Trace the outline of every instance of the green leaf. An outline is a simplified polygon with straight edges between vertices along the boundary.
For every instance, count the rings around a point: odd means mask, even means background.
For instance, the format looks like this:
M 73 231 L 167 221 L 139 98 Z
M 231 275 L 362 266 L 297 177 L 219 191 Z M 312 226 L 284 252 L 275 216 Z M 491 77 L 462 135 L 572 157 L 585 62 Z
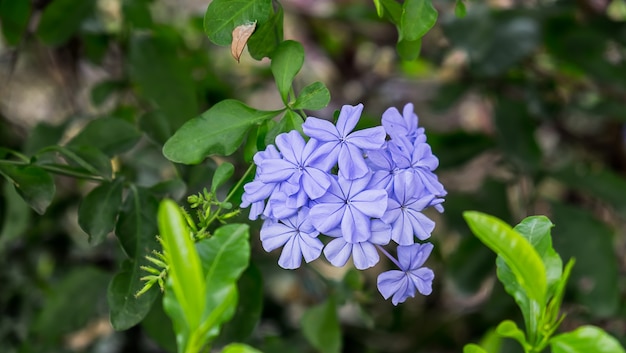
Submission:
M 105 239 L 106 235 L 113 231 L 116 221 L 117 216 L 122 200 L 123 184 L 118 180 L 111 183 L 106 182 L 93 189 L 81 202 L 78 211 L 78 222 L 80 226 L 89 236 L 89 243 L 93 246 L 100 244 Z
M 204 29 L 206 34 L 213 43 L 224 46 L 230 45 L 232 41 L 232 31 L 237 26 L 256 22 L 258 27 L 262 25 L 268 20 L 272 12 L 272 7 L 271 0 L 213 0 L 208 7 L 204 19 Z
M 577 264 L 572 271 L 570 283 L 574 298 L 595 316 L 606 317 L 615 314 L 618 310 L 620 301 L 619 278 L 619 263 L 616 256 L 613 242 L 615 231 L 596 218 L 588 211 L 575 207 L 557 203 L 552 203 L 553 221 L 557 224 L 553 231 L 554 248 L 565 258 L 575 258 Z
M 237 306 L 237 293 L 236 282 L 248 265 L 250 255 L 249 234 L 249 226 L 245 224 L 230 224 L 218 228 L 210 238 L 200 241 L 196 245 L 206 277 L 206 284 L 207 288 L 205 310 L 203 314 L 202 326 L 198 331 L 204 333 L 205 339 L 212 340 L 219 334 L 220 326 L 232 317 Z
M 302 127 L 303 121 L 301 116 L 294 112 L 288 109 L 283 117 L 277 124 L 273 124 L 273 127 L 269 130 L 265 136 L 264 141 L 265 146 L 275 143 L 275 139 L 279 134 L 287 132 L 294 130 L 299 131 L 302 135 Z
M 51 347 L 52 342 L 61 342 L 63 336 L 85 328 L 87 324 L 105 315 L 107 311 L 106 302 L 106 288 L 110 275 L 103 271 L 91 266 L 77 266 L 65 274 L 58 283 L 53 283 L 47 292 L 49 294 L 42 304 L 39 314 L 32 328 L 36 337 L 41 337 Z
M 177 349 L 176 336 L 174 333 L 172 322 L 165 312 L 162 304 L 162 300 L 159 300 L 160 296 L 158 296 L 156 301 L 158 304 L 154 304 L 149 312 L 141 322 L 141 326 L 148 336 L 149 337 L 168 353 L 175 353 Z
M 466 6 L 464 2 L 464 0 L 456 0 L 455 7 L 455 14 L 458 18 L 462 18 L 466 16 L 467 12 Z
M 238 292 L 243 294 L 239 299 L 237 308 L 232 319 L 223 326 L 218 342 L 228 343 L 229 342 L 246 341 L 253 332 L 261 317 L 263 306 L 264 294 L 262 274 L 258 268 L 253 262 L 243 273 L 237 284 Z
M 31 130 L 27 139 L 23 146 L 23 153 L 29 156 L 33 155 L 38 151 L 48 146 L 58 144 L 64 133 L 68 123 L 63 123 L 59 125 L 52 125 L 45 122 L 39 123 Z
M 230 155 L 240 146 L 246 133 L 251 127 L 277 115 L 281 111 L 262 111 L 251 108 L 236 100 L 228 99 L 218 103 L 201 115 L 189 121 L 177 131 L 164 145 L 163 152 L 168 159 L 174 162 L 188 164 L 198 164 L 207 156 L 213 154 Z
M 276 84 L 282 99 L 286 106 L 288 103 L 288 95 L 291 89 L 292 83 L 296 75 L 301 69 L 304 62 L 304 48 L 298 41 L 288 40 L 279 44 L 278 48 L 271 54 L 271 70 L 275 79 Z
M 169 268 L 168 275 L 168 280 L 171 284 L 173 292 L 172 298 L 179 303 L 186 325 L 192 332 L 200 326 L 202 313 L 205 309 L 205 300 L 206 286 L 199 257 L 183 216 L 178 205 L 170 199 L 164 199 L 159 206 L 157 219 L 163 247 Z M 173 318 L 173 313 L 168 312 L 169 316 Z
M 281 3 L 275 3 L 277 10 L 271 15 L 267 21 L 261 24 L 257 23 L 257 28 L 253 34 L 249 39 L 247 43 L 248 52 L 250 53 L 251 57 L 257 60 L 261 60 L 266 57 L 269 57 L 283 40 L 283 22 L 284 12 Z
M 92 88 L 91 93 L 91 102 L 96 106 L 101 106 L 115 91 L 119 90 L 124 87 L 124 81 L 109 80 L 105 80 L 98 83 Z
M 479 346 L 475 344 L 466 344 L 463 349 L 463 353 L 488 353 L 488 352 Z
M 293 109 L 297 109 L 320 110 L 324 108 L 329 104 L 330 100 L 330 92 L 324 84 L 320 82 L 315 82 L 308 85 L 303 88 L 300 93 L 292 107 Z
M 113 326 L 116 330 L 125 330 L 140 322 L 148 313 L 159 292 L 158 288 L 153 288 L 139 297 L 134 296 L 146 284 L 139 279 L 147 274 L 140 266 L 152 266 L 145 256 L 160 248 L 156 238 L 158 231 L 156 217 L 158 209 L 158 200 L 146 189 L 131 185 L 128 194 L 121 208 L 116 226 L 115 233 L 119 240 L 125 253 L 131 259 L 124 262 L 121 269 L 113 278 L 108 287 L 108 302 L 110 310 L 110 319 Z
M 39 167 L 35 166 L 19 166 L 4 164 L 0 164 L 0 172 L 15 188 L 24 201 L 39 214 L 44 214 L 47 208 L 50 204 L 54 196 L 56 190 L 53 178 L 46 171 Z
M 123 120 L 116 118 L 101 118 L 92 121 L 81 130 L 73 139 L 68 142 L 67 146 L 73 146 L 90 145 L 99 149 L 110 157 L 128 151 L 139 141 L 141 134 L 133 125 Z
M 262 353 L 262 352 L 247 345 L 239 343 L 234 343 L 227 345 L 222 351 L 222 353 Z
M 545 268 L 539 256 L 530 243 L 519 234 L 512 229 L 505 223 L 495 217 L 474 211 L 465 211 L 463 215 L 473 233 L 488 247 L 502 257 L 515 275 L 517 281 L 529 298 L 536 301 L 540 306 L 545 304 L 547 286 L 546 281 Z
M 139 279 L 147 274 L 136 265 L 137 260 L 125 260 L 120 271 L 113 278 L 109 284 L 107 293 L 108 305 L 110 309 L 110 320 L 112 325 L 115 330 L 125 330 L 134 326 L 140 322 L 146 317 L 159 293 L 158 285 L 155 284 L 152 288 L 138 297 L 134 296 L 146 284 Z M 145 260 L 140 262 L 145 264 Z
M 53 46 L 57 46 L 63 44 L 73 36 L 78 30 L 84 19 L 91 15 L 94 9 L 95 0 L 84 0 L 80 1 L 70 0 L 55 0 L 45 7 L 40 19 L 36 34 L 44 43 Z
M 396 44 L 396 49 L 401 59 L 407 61 L 411 61 L 416 60 L 419 56 L 421 49 L 421 39 L 414 40 L 410 40 L 402 39 Z
M 133 29 L 146 28 L 151 28 L 153 25 L 152 17 L 150 11 L 149 5 L 151 0 L 123 0 L 122 3 L 122 11 L 124 19 L 125 24 L 129 27 Z
M 497 334 L 503 337 L 511 338 L 519 342 L 522 347 L 527 351 L 531 348 L 527 341 L 524 333 L 516 324 L 516 323 L 510 320 L 503 321 L 497 326 L 496 331 Z
M 582 164 L 578 164 L 565 167 L 552 174 L 555 178 L 574 189 L 579 190 L 599 198 L 619 210 L 622 214 L 626 214 L 626 182 L 622 176 L 606 169 L 591 168 L 590 166 Z
M 232 176 L 234 172 L 234 168 L 233 164 L 227 162 L 223 162 L 225 163 L 220 164 L 213 175 L 211 187 L 211 192 L 215 193 L 218 187 L 224 184 Z
M 394 24 L 399 27 L 401 26 L 401 21 L 403 10 L 401 5 L 397 1 L 393 0 L 380 0 L 382 5 L 384 9 L 384 15 Z M 401 31 L 398 27 L 399 34 L 401 35 Z
M 561 334 L 554 337 L 550 340 L 550 345 L 553 353 L 587 353 L 591 352 L 598 353 L 622 353 L 626 352 L 617 339 L 612 336 L 600 328 L 588 325 L 582 326 L 573 331 Z
M 0 2 L 0 17 L 1 31 L 5 38 L 7 43 L 11 46 L 15 46 L 19 44 L 26 29 L 27 28 L 31 13 L 31 1 L 25 0 L 5 0 Z
M 400 37 L 402 40 L 413 41 L 420 39 L 433 27 L 436 22 L 438 14 L 437 11 L 432 4 L 432 0 L 405 0 L 402 7 L 402 12 L 400 24 Z
M 535 126 L 530 117 L 527 105 L 523 103 L 503 98 L 498 101 L 495 109 L 496 125 L 498 132 L 499 141 L 502 149 L 510 160 L 520 169 L 525 172 L 533 172 L 540 168 L 541 160 L 541 151 L 535 139 Z
M 378 17 L 382 18 L 384 15 L 384 8 L 380 0 L 373 0 L 375 5 Z
M 15 189 L 10 183 L 0 182 L 2 186 L 2 195 L 4 200 L 4 204 L 0 203 L 0 211 L 3 211 L 3 218 L 0 222 L 0 255 L 1 257 L 8 244 L 24 235 L 24 233 L 31 225 L 31 212 L 29 206 L 19 195 Z
M 129 73 L 132 83 L 137 87 L 139 95 L 150 102 L 156 107 L 160 117 L 165 117 L 164 121 L 156 123 L 166 126 L 164 134 L 168 137 L 188 120 L 197 115 L 199 109 L 196 94 L 196 90 L 191 69 L 185 60 L 178 56 L 180 39 L 176 33 L 154 31 L 150 33 L 138 32 L 131 36 L 129 46 Z M 153 123 L 151 122 L 144 122 L 144 125 Z
M 156 196 L 160 198 L 164 198 L 168 197 L 176 200 L 180 200 L 185 194 L 187 190 L 187 186 L 184 181 L 178 178 L 175 178 L 158 183 L 150 187 L 150 191 Z
M 337 309 L 334 297 L 330 297 L 329 299 L 322 303 L 307 310 L 302 316 L 301 322 L 303 333 L 309 342 L 318 350 L 323 353 L 340 353 L 342 344 L 340 328 L 337 313 Z
M 80 145 L 61 147 L 63 146 L 51 146 L 43 149 L 40 153 L 53 151 L 62 154 L 68 163 L 69 166 L 86 172 L 94 176 L 98 176 L 110 181 L 112 174 L 112 168 L 110 158 L 97 148 L 90 144 L 88 145 Z

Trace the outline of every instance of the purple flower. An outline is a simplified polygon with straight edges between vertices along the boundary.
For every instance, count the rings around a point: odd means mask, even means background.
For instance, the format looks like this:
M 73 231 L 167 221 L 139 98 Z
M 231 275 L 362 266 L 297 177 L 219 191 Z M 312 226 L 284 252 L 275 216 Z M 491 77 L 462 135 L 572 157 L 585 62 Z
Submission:
M 338 163 L 339 171 L 339 175 L 350 180 L 361 178 L 370 172 L 363 158 L 363 150 L 374 150 L 382 147 L 384 143 L 386 135 L 384 128 L 380 126 L 352 132 L 360 117 L 363 107 L 362 103 L 356 106 L 344 105 L 341 110 L 335 127 L 331 122 L 313 117 L 308 117 L 302 126 L 304 133 L 314 139 L 318 140 L 321 144 L 320 148 L 329 149 L 328 153 L 324 160 L 329 168 Z
M 398 139 L 389 141 L 388 146 L 389 150 L 394 161 L 399 168 L 412 172 L 415 178 L 413 182 L 424 186 L 431 193 L 437 196 L 445 196 L 447 193 L 433 171 L 438 167 L 439 161 L 432 153 L 431 147 L 425 142 L 420 142 L 418 138 L 415 143 L 411 143 L 406 139 Z
M 371 238 L 366 241 L 355 243 L 348 243 L 342 236 L 341 230 L 337 228 L 325 234 L 336 238 L 327 244 L 324 249 L 324 253 L 329 262 L 336 267 L 343 267 L 351 255 L 356 268 L 360 270 L 366 269 L 372 267 L 377 264 L 379 260 L 379 256 L 375 245 L 386 245 L 390 240 L 390 226 L 375 218 L 371 223 Z
M 308 217 L 309 209 L 303 206 L 297 214 L 285 219 L 279 221 L 267 220 L 264 223 L 260 233 L 263 248 L 268 252 L 278 248 L 284 246 L 278 262 L 280 266 L 286 269 L 293 269 L 298 268 L 301 264 L 302 256 L 308 262 L 315 260 L 320 256 L 323 247 L 323 243 L 317 237 L 320 233 L 312 227 Z
M 402 137 L 407 138 L 411 143 L 418 139 L 425 141 L 427 141 L 424 132 L 424 128 L 418 128 L 418 118 L 413 109 L 413 104 L 409 103 L 404 106 L 402 116 L 400 113 L 394 106 L 389 108 L 382 114 L 382 125 L 387 133 L 394 139 Z
M 362 178 L 353 180 L 348 180 L 340 176 L 337 179 L 333 178 L 330 187 L 325 195 L 314 201 L 310 214 L 311 221 L 317 230 L 323 233 L 327 233 L 340 226 L 342 235 L 346 242 L 355 243 L 366 241 L 371 238 L 371 218 L 380 218 L 384 213 L 387 207 L 387 191 L 380 189 L 371 190 L 367 188 L 370 178 L 370 174 Z
M 265 207 L 265 201 L 272 193 L 278 184 L 274 183 L 264 183 L 258 179 L 259 177 L 259 171 L 257 168 L 255 179 L 251 182 L 244 185 L 244 193 L 242 196 L 241 208 L 245 208 L 251 205 L 249 220 L 256 220 L 260 214 L 262 214 Z M 260 151 L 256 153 L 253 159 L 256 165 L 260 165 L 264 159 L 278 159 L 282 157 L 274 145 L 268 145 L 265 151 Z
M 429 295 L 432 291 L 432 282 L 434 278 L 434 273 L 430 268 L 422 267 L 432 251 L 433 245 L 429 243 L 424 244 L 415 244 L 407 246 L 398 246 L 397 250 L 399 270 L 392 270 L 381 273 L 378 277 L 377 284 L 379 291 L 386 300 L 392 296 L 392 303 L 396 305 L 403 302 L 409 297 L 414 297 L 417 289 L 422 295 Z
M 402 172 L 401 182 L 395 182 L 393 197 L 389 197 L 387 210 L 382 218 L 383 221 L 392 225 L 392 238 L 398 245 L 410 245 L 414 243 L 414 235 L 423 240 L 428 239 L 436 224 L 422 213 L 424 209 L 431 205 L 435 197 L 431 194 L 427 193 L 422 187 L 421 191 L 413 181 L 410 172 Z

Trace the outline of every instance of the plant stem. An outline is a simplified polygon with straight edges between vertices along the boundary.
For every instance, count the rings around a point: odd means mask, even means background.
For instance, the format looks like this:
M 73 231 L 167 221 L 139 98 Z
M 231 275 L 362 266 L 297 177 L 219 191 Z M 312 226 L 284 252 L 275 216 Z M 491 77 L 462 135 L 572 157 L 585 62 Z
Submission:
M 241 186 L 250 173 L 254 170 L 254 164 L 252 162 L 244 174 L 239 180 L 235 186 L 234 186 L 226 197 L 220 205 L 219 205 L 217 210 L 213 213 L 212 217 L 208 220 L 203 229 L 208 229 L 209 225 L 216 219 L 217 219 L 223 209 L 222 205 L 230 200 Z

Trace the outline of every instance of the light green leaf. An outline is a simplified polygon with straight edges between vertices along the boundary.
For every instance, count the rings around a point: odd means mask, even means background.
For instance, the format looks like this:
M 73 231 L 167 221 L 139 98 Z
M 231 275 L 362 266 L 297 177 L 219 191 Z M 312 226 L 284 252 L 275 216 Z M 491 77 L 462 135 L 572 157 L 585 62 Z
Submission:
M 236 100 L 228 99 L 218 103 L 201 115 L 191 120 L 181 127 L 165 144 L 163 150 L 164 155 L 173 162 L 188 164 L 199 164 L 206 156 L 213 154 L 230 155 L 240 146 L 246 133 L 251 127 L 277 115 L 281 111 L 262 111 L 251 108 Z
M 497 326 L 496 331 L 497 334 L 503 337 L 511 338 L 519 342 L 522 347 L 527 351 L 531 348 L 527 341 L 524 333 L 516 324 L 516 323 L 510 320 L 503 321 Z
M 262 353 L 262 352 L 256 349 L 244 344 L 238 343 L 232 343 L 234 344 L 230 344 L 223 349 L 221 353 Z
M 324 108 L 329 104 L 330 100 L 330 92 L 324 84 L 320 82 L 315 82 L 308 85 L 303 88 L 300 93 L 293 105 L 293 109 L 320 110 Z
M 318 350 L 323 353 L 340 353 L 342 344 L 340 327 L 337 314 L 337 308 L 334 297 L 330 297 L 329 299 L 322 303 L 307 310 L 302 317 L 301 322 L 303 333 L 309 342 Z
M 403 10 L 401 5 L 397 1 L 393 0 L 380 0 L 381 3 L 384 10 L 384 15 L 394 24 L 398 27 L 398 31 L 400 32 L 401 21 Z
M 122 267 L 110 282 L 108 289 L 108 302 L 110 310 L 110 319 L 113 326 L 116 330 L 125 330 L 140 322 L 148 313 L 159 292 L 159 288 L 153 288 L 139 297 L 134 296 L 146 284 L 139 279 L 147 274 L 140 266 L 154 266 L 144 257 L 161 248 L 156 239 L 158 232 L 156 217 L 158 210 L 158 200 L 146 189 L 131 185 L 128 194 L 121 208 L 116 226 L 115 233 L 129 259 L 123 263 Z
M 396 49 L 401 59 L 407 61 L 411 61 L 416 60 L 419 56 L 421 49 L 421 39 L 414 40 L 410 40 L 402 39 L 396 44 Z
M 558 335 L 554 337 L 550 340 L 550 345 L 553 353 L 622 353 L 626 352 L 617 339 L 612 336 L 600 328 L 593 326 L 581 326 L 576 330 Z
M 232 40 L 232 32 L 234 28 L 238 26 L 256 22 L 258 27 L 262 26 L 269 18 L 272 12 L 272 4 L 271 0 L 213 0 L 208 7 L 204 19 L 204 31 L 212 42 L 218 45 L 226 46 L 231 44 Z
M 111 183 L 105 182 L 91 191 L 81 202 L 78 211 L 78 222 L 80 226 L 89 236 L 89 243 L 94 246 L 99 244 L 105 239 L 106 235 L 113 231 L 120 206 L 122 202 L 122 194 L 123 190 L 122 183 L 118 180 Z
M 50 204 L 54 196 L 56 188 L 52 176 L 40 167 L 34 166 L 20 166 L 5 164 L 0 164 L 0 174 L 4 176 L 15 188 L 24 201 L 39 214 L 44 214 L 47 208 Z
M 467 12 L 466 6 L 464 2 L 464 0 L 456 0 L 455 9 L 455 14 L 458 18 L 462 18 L 466 16 Z
M 478 212 L 472 211 L 465 211 L 463 215 L 473 233 L 488 247 L 502 257 L 515 275 L 516 280 L 523 289 L 529 298 L 537 302 L 541 306 L 545 304 L 547 286 L 546 281 L 545 268 L 541 259 L 530 243 L 519 234 L 512 229 L 507 224 L 495 217 Z
M 225 163 L 220 164 L 213 175 L 211 187 L 211 192 L 215 193 L 218 187 L 224 184 L 232 176 L 234 172 L 234 168 L 233 164 L 227 162 L 223 162 Z
M 380 0 L 373 0 L 375 5 L 378 17 L 382 18 L 384 15 L 384 8 Z
M 463 349 L 463 353 L 489 353 L 481 347 L 475 344 L 466 344 Z
M 296 75 L 301 69 L 304 62 L 304 48 L 300 43 L 292 40 L 288 40 L 279 44 L 278 48 L 271 54 L 271 70 L 274 76 L 276 84 L 282 99 L 286 106 L 288 103 L 288 95 L 293 81 Z
M 40 19 L 36 34 L 45 44 L 56 46 L 63 44 L 73 36 L 78 30 L 83 20 L 92 14 L 95 4 L 95 0 L 83 0 L 79 1 L 71 0 L 55 0 L 45 7 Z
M 21 40 L 24 32 L 27 28 L 31 13 L 31 1 L 25 0 L 5 0 L 0 2 L 0 17 L 1 31 L 5 38 L 7 43 L 12 46 L 16 46 Z
M 169 267 L 168 278 L 174 294 L 171 298 L 179 303 L 186 325 L 192 333 L 200 326 L 202 314 L 205 309 L 205 303 L 206 287 L 200 260 L 185 220 L 178 205 L 170 199 L 165 199 L 160 203 L 158 211 L 158 225 L 163 247 Z M 172 313 L 168 311 L 168 315 L 174 319 Z
M 437 11 L 432 4 L 432 0 L 405 0 L 402 7 L 402 13 L 400 25 L 400 39 L 404 40 L 413 41 L 420 39 L 433 27 L 436 22 L 438 14 Z

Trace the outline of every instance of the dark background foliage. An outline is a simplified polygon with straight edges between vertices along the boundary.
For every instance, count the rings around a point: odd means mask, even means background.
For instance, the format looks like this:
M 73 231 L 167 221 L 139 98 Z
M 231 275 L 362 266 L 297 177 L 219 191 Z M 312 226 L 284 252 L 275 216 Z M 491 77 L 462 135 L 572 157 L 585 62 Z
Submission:
M 494 255 L 469 233 L 460 212 L 479 209 L 515 224 L 527 215 L 546 214 L 554 221 L 553 240 L 563 259 L 577 258 L 564 305 L 567 315 L 563 330 L 589 323 L 602 327 L 626 344 L 625 296 L 626 218 L 626 4 L 623 0 L 535 1 L 500 0 L 467 2 L 467 16 L 456 18 L 454 1 L 434 1 L 440 15 L 437 25 L 423 39 L 420 58 L 402 62 L 396 53 L 397 32 L 393 25 L 379 19 L 371 1 L 284 0 L 285 36 L 302 42 L 307 58 L 295 86 L 319 80 L 328 85 L 333 101 L 324 111 L 310 113 L 327 119 L 343 104 L 365 103 L 365 125 L 376 125 L 385 108 L 412 102 L 440 163 L 439 176 L 449 192 L 444 215 L 436 214 L 435 253 L 428 263 L 436 272 L 434 293 L 394 307 L 375 291 L 376 270 L 363 272 L 327 267 L 322 260 L 293 272 L 276 266 L 277 254 L 265 254 L 254 239 L 253 264 L 240 282 L 241 300 L 247 314 L 225 329 L 220 342 L 245 341 L 267 352 L 307 352 L 315 349 L 304 337 L 317 328 L 308 323 L 328 319 L 323 306 L 301 318 L 304 310 L 331 297 L 339 303 L 340 338 L 344 352 L 460 352 L 465 343 L 480 341 L 502 319 L 522 317 L 495 277 Z M 0 158 L 16 160 L 6 149 L 22 152 L 30 162 L 52 174 L 12 169 L 9 164 L 0 164 L 3 173 L 42 180 L 41 190 L 18 190 L 46 213 L 37 215 L 7 182 L 1 183 L 0 207 L 0 352 L 161 352 L 174 347 L 170 323 L 161 308 L 157 288 L 148 293 L 143 307 L 152 308 L 141 324 L 124 331 L 114 331 L 109 322 L 107 287 L 124 262 L 131 274 L 144 261 L 138 247 L 154 248 L 156 204 L 165 195 L 179 200 L 208 186 L 219 157 L 194 166 L 173 165 L 161 153 L 162 144 L 185 122 L 225 98 L 237 98 L 258 109 L 277 109 L 281 104 L 267 61 L 254 61 L 245 52 L 239 65 L 231 57 L 228 49 L 210 44 L 201 27 L 206 1 L 129 0 L 0 0 L 0 19 L 3 41 L 0 45 Z M 243 149 L 228 158 L 239 177 L 247 168 Z M 332 319 L 326 327 L 329 346 L 338 339 Z M 106 224 L 115 224 L 129 235 L 117 240 Z M 126 294 L 139 290 L 129 281 Z M 515 343 L 501 350 L 515 353 Z M 252 238 L 257 239 L 258 224 L 254 224 Z M 95 201 L 111 199 L 104 207 Z

